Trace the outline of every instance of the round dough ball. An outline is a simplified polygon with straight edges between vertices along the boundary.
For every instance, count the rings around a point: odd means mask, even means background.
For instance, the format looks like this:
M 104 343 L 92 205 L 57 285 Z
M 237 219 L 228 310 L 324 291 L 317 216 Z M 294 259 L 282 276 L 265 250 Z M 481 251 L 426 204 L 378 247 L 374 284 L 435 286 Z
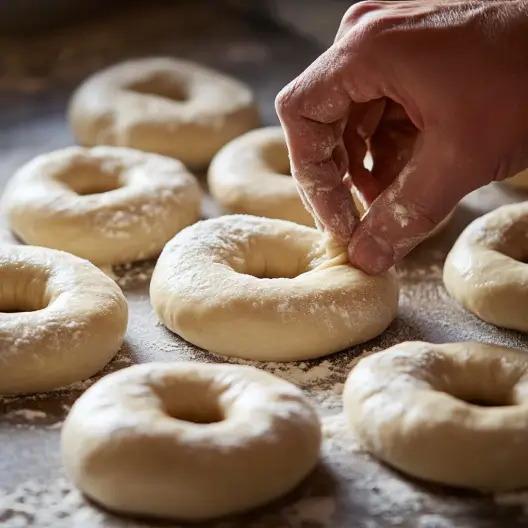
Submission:
M 448 255 L 444 266 L 443 279 L 447 292 L 464 307 L 485 321 L 501 327 L 528 332 L 528 266 L 524 263 L 528 256 L 528 203 L 524 202 L 501 207 L 475 220 L 464 230 Z
M 0 246 L 0 348 L 2 356 L 2 367 L 0 371 L 0 394 L 21 394 L 45 391 L 65 386 L 74 382 L 86 379 L 99 371 L 115 356 L 121 346 L 127 326 L 128 312 L 127 303 L 119 287 L 94 265 L 70 254 L 46 248 L 5 244 Z
M 88 78 L 74 93 L 69 106 L 69 120 L 73 133 L 80 144 L 88 146 L 101 145 L 126 146 L 177 158 L 187 165 L 199 167 L 207 165 L 218 150 L 230 140 L 257 126 L 259 122 L 259 115 L 253 95 L 249 88 L 240 82 L 223 74 L 194 63 L 170 58 L 148 58 L 128 61 L 110 67 Z
M 181 363 L 151 363 L 130 367 L 104 377 L 77 400 L 65 422 L 62 433 L 62 454 L 66 469 L 76 484 L 87 496 L 111 510 L 125 513 L 199 521 L 247 510 L 271 501 L 292 490 L 317 464 L 321 441 L 320 425 L 315 411 L 301 391 L 289 383 L 253 367 L 215 364 Z
M 314 219 L 305 207 L 300 196 L 295 180 L 291 177 L 288 153 L 284 132 L 280 126 L 274 126 L 251 131 L 235 139 L 222 148 L 213 159 L 208 172 L 208 183 L 211 194 L 223 207 L 227 213 L 239 213 L 285 220 L 308 226 L 315 227 Z M 367 210 L 356 189 L 353 185 L 350 192 L 361 217 Z M 446 226 L 453 213 L 439 224 L 428 236 L 434 236 Z M 371 158 L 369 154 L 364 164 L 368 167 L 372 167 Z
M 362 359 L 352 371 L 345 385 L 344 394 L 345 411 L 362 445 L 381 460 L 412 476 L 444 484 L 490 491 L 508 491 L 528 486 L 528 461 L 525 442 L 528 438 L 528 354 L 523 351 L 476 342 L 470 342 L 439 345 L 420 342 L 407 342 Z
M 70 147 L 38 156 L 18 170 L 7 186 L 2 201 L 2 207 L 14 232 L 26 243 L 60 249 L 87 259 L 98 265 L 115 264 L 156 257 L 165 245 L 178 231 L 200 219 L 201 190 L 196 180 L 178 160 L 130 149 L 111 147 L 97 147 L 90 149 L 79 147 Z
M 393 270 L 378 276 L 370 276 L 348 265 L 345 247 L 330 260 L 325 257 L 325 238 L 317 230 L 286 221 L 241 215 L 233 215 L 202 221 L 185 229 L 166 245 L 155 267 L 150 288 L 151 300 L 155 311 L 165 326 L 193 344 L 219 354 L 263 361 L 288 361 L 309 359 L 333 353 L 375 337 L 385 330 L 395 316 L 398 304 L 398 282 Z

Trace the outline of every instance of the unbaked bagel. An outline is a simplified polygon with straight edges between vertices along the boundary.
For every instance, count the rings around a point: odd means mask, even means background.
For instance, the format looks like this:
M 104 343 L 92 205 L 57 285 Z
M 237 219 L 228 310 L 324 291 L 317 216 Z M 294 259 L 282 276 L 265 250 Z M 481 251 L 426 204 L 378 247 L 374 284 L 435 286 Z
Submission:
M 62 433 L 62 454 L 66 470 L 80 489 L 92 499 L 113 511 L 191 521 L 203 520 L 251 509 L 289 492 L 313 469 L 318 460 L 321 438 L 320 425 L 315 411 L 300 390 L 291 384 L 253 367 L 213 364 L 181 363 L 151 363 L 127 368 L 104 377 L 77 400 L 65 422 Z
M 86 146 L 103 145 L 123 146 L 174 157 L 189 166 L 205 166 L 222 146 L 232 139 L 257 126 L 260 119 L 253 96 L 249 88 L 235 79 L 195 63 L 169 58 L 147 58 L 127 61 L 110 67 L 90 77 L 74 93 L 69 106 L 69 119 L 72 130 L 79 143 Z
M 211 163 L 208 173 L 208 183 L 211 194 L 229 213 L 241 213 L 271 218 L 286 220 L 313 227 L 314 220 L 301 201 L 295 181 L 291 176 L 288 152 L 282 127 L 274 126 L 251 131 L 232 141 L 220 150 Z
M 344 394 L 345 411 L 362 445 L 381 460 L 413 476 L 440 483 L 482 490 L 504 491 L 528 487 L 528 459 L 525 452 L 528 439 L 528 354 L 523 351 L 481 343 L 472 342 L 438 345 L 420 342 L 404 343 L 362 359 L 352 371 L 345 385 Z
M 151 300 L 155 311 L 163 324 L 193 344 L 219 354 L 266 361 L 290 361 L 319 357 L 371 339 L 385 330 L 396 314 L 398 302 L 398 283 L 393 270 L 378 276 L 370 276 L 348 265 L 346 250 L 342 249 L 331 261 L 326 258 L 324 238 L 317 230 L 282 220 L 240 215 L 233 215 L 202 221 L 185 229 L 166 245 L 155 267 L 150 288 Z
M 528 331 L 528 266 L 525 262 L 528 256 L 528 202 L 503 206 L 473 221 L 460 236 L 448 255 L 444 267 L 443 277 L 445 286 L 450 295 L 464 307 L 485 321 L 501 327 L 524 331 Z
M 87 378 L 99 371 L 111 360 L 120 348 L 127 326 L 127 303 L 119 287 L 102 272 L 89 262 L 63 252 L 45 248 L 4 244 L 0 246 L 0 350 L 2 365 L 0 372 L 0 394 L 16 394 L 40 392 L 64 386 Z
M 197 182 L 181 163 L 174 159 L 124 148 L 110 147 L 98 147 L 92 148 L 71 147 L 38 156 L 18 170 L 7 186 L 2 201 L 2 207 L 14 232 L 26 243 L 63 250 L 87 259 L 98 265 L 114 264 L 154 257 L 160 253 L 165 243 L 184 227 L 198 220 L 200 213 L 201 192 Z
M 287 146 L 284 133 L 281 127 L 275 126 L 253 130 L 235 139 L 222 148 L 212 160 L 208 173 L 208 183 L 211 194 L 223 207 L 227 213 L 239 213 L 286 220 L 311 227 L 315 226 L 314 219 L 305 207 L 300 197 L 295 180 L 291 177 Z M 364 214 L 366 210 L 357 190 L 352 185 L 351 194 L 360 216 Z M 446 226 L 453 213 L 439 224 L 428 236 L 434 236 Z M 372 160 L 369 154 L 365 161 L 365 166 L 372 168 Z

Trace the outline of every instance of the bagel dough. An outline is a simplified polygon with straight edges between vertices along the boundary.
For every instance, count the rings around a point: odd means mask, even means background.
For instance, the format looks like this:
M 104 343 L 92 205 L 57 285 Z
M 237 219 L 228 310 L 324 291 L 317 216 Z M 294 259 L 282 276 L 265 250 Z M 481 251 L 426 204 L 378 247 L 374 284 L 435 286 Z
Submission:
M 528 486 L 528 459 L 525 454 L 528 437 L 528 354 L 523 351 L 476 342 L 469 342 L 438 345 L 420 342 L 406 342 L 362 359 L 352 371 L 345 385 L 344 394 L 345 412 L 362 445 L 379 459 L 412 476 L 440 483 L 488 491 L 510 491 Z
M 348 265 L 345 247 L 330 260 L 325 256 L 325 238 L 317 230 L 287 221 L 242 215 L 231 215 L 199 222 L 184 230 L 166 245 L 155 267 L 150 288 L 151 300 L 155 311 L 164 325 L 191 343 L 218 354 L 265 361 L 288 361 L 309 359 L 336 352 L 375 337 L 385 330 L 395 316 L 398 304 L 398 282 L 393 270 L 378 276 L 370 276 Z
M 113 358 L 121 346 L 127 326 L 127 303 L 119 287 L 111 279 L 89 262 L 64 252 L 38 247 L 11 245 L 0 245 L 0 352 L 2 363 L 0 371 L 0 394 L 21 394 L 45 391 L 65 386 L 74 382 L 86 379 L 99 371 Z
M 38 156 L 18 170 L 7 186 L 2 201 L 2 207 L 15 233 L 26 243 L 63 250 L 87 259 L 98 265 L 116 264 L 158 256 L 167 241 L 183 228 L 200 218 L 201 191 L 195 178 L 177 160 L 131 149 L 112 147 L 98 147 L 92 148 L 70 147 Z
M 528 255 L 528 202 L 516 204 L 505 205 L 473 221 L 460 236 L 448 255 L 444 267 L 443 278 L 447 292 L 464 307 L 485 321 L 501 327 L 528 332 L 528 266 L 524 263 Z
M 247 510 L 268 502 L 292 490 L 317 464 L 321 441 L 320 425 L 315 411 L 300 389 L 272 375 L 252 367 L 220 364 L 185 363 L 152 363 L 133 366 L 108 375 L 99 381 L 77 400 L 65 422 L 62 433 L 62 454 L 66 469 L 76 484 L 87 496 L 111 510 L 125 513 L 199 521 Z
M 291 176 L 288 152 L 284 133 L 280 125 L 253 130 L 235 139 L 222 148 L 213 159 L 208 171 L 208 183 L 211 194 L 223 207 L 229 213 L 240 213 L 291 221 L 306 226 L 315 227 L 314 219 L 302 202 L 295 180 Z M 356 188 L 352 186 L 351 191 L 354 202 L 360 216 L 365 215 L 366 209 Z M 452 216 L 451 212 L 428 236 L 434 236 L 446 226 Z M 372 160 L 369 154 L 365 160 L 365 166 L 372 169 Z
M 126 146 L 177 158 L 188 166 L 205 166 L 222 146 L 232 139 L 257 126 L 259 122 L 259 115 L 253 95 L 249 88 L 231 77 L 194 63 L 170 58 L 148 58 L 128 61 L 110 67 L 88 78 L 76 91 L 71 99 L 68 112 L 71 128 L 79 143 L 86 146 L 103 145 Z
M 208 183 L 211 194 L 229 213 L 241 213 L 291 221 L 303 225 L 314 227 L 314 219 L 305 207 L 300 197 L 295 180 L 291 177 L 287 146 L 282 128 L 275 126 L 251 131 L 225 145 L 214 158 L 209 168 Z

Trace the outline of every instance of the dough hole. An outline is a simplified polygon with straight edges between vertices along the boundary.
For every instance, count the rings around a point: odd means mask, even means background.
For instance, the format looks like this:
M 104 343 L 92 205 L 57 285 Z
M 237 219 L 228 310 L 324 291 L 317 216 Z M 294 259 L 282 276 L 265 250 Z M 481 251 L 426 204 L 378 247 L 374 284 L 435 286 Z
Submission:
M 258 244 L 251 244 L 244 248 L 246 250 L 242 259 L 238 258 L 232 259 L 230 263 L 234 271 L 260 279 L 293 279 L 309 271 L 310 260 L 300 257 L 302 249 L 297 246 L 295 242 L 288 237 L 284 238 L 263 237 Z M 277 255 L 281 255 L 281 259 L 277 259 Z
M 133 83 L 127 86 L 126 89 L 135 93 L 154 96 L 170 100 L 176 102 L 184 102 L 189 99 L 189 95 L 182 85 L 182 84 L 164 75 L 155 75 L 147 79 L 141 80 Z
M 271 141 L 261 146 L 261 156 L 265 163 L 269 168 L 271 172 L 285 176 L 291 177 L 291 171 L 287 147 L 283 141 Z
M 57 174 L 55 179 L 67 185 L 70 190 L 81 196 L 100 194 L 116 190 L 124 186 L 125 182 L 122 179 L 121 175 L 122 167 L 116 164 L 84 163 L 76 164 Z
M 0 290 L 0 313 L 22 313 L 39 311 L 49 306 L 50 300 L 46 292 L 46 288 L 48 275 L 32 268 L 20 268 L 15 277 L 12 273 L 8 279 L 4 280 L 3 274 L 0 269 L 0 283 L 2 286 Z
M 219 401 L 218 393 L 205 384 L 200 380 L 196 380 L 191 377 L 184 381 L 180 380 L 176 387 L 170 380 L 158 394 L 161 399 L 165 413 L 174 419 L 197 424 L 211 424 L 224 421 L 226 418 L 225 412 Z
M 206 425 L 221 422 L 225 420 L 225 416 L 222 409 L 216 404 L 209 402 L 208 405 L 201 407 L 197 405 L 184 409 L 183 408 L 171 409 L 167 409 L 167 413 L 171 418 L 196 424 L 201 424 Z
M 515 405 L 514 403 L 506 401 L 496 401 L 481 399 L 466 399 L 466 403 L 477 406 L 482 407 L 503 407 Z

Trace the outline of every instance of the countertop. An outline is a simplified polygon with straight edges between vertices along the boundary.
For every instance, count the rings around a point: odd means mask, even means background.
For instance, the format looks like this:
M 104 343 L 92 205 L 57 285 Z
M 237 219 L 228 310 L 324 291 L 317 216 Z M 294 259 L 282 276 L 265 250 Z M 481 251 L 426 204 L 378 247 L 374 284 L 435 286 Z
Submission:
M 523 195 L 493 184 L 473 194 L 460 203 L 451 222 L 441 234 L 419 246 L 397 269 L 401 284 L 400 310 L 394 322 L 382 336 L 360 346 L 316 361 L 289 364 L 261 363 L 256 365 L 303 387 L 320 410 L 325 439 L 319 467 L 294 492 L 272 504 L 248 514 L 203 525 L 220 528 L 314 528 L 323 527 L 378 528 L 397 526 L 423 528 L 502 528 L 528 526 L 528 500 L 522 494 L 491 496 L 434 486 L 408 478 L 380 464 L 361 449 L 343 419 L 340 406 L 343 383 L 358 356 L 381 350 L 401 341 L 415 339 L 442 342 L 475 339 L 527 349 L 528 341 L 523 335 L 489 326 L 461 309 L 445 292 L 441 278 L 443 260 L 458 235 L 471 220 L 503 203 L 525 199 Z M 64 115 L 70 91 L 88 74 L 123 58 L 153 55 L 169 55 L 193 59 L 232 74 L 249 83 L 256 92 L 265 124 L 277 124 L 272 102 L 279 89 L 311 62 L 321 50 L 321 42 L 270 21 L 243 17 L 238 11 L 220 10 L 212 1 L 136 8 L 65 29 L 22 37 L 0 37 L 0 189 L 20 165 L 35 155 L 74 143 Z M 28 397 L 0 399 L 0 525 L 7 527 L 132 527 L 181 526 L 116 517 L 89 504 L 68 482 L 61 467 L 59 439 L 61 424 L 73 402 L 97 377 L 60 391 Z M 149 303 L 148 284 L 154 262 L 142 262 L 114 269 L 130 304 L 130 323 L 124 347 L 103 373 L 145 361 L 227 361 L 188 344 L 159 325 Z M 210 198 L 204 202 L 204 218 L 221 213 Z M 0 218 L 0 241 L 14 242 L 4 221 Z

